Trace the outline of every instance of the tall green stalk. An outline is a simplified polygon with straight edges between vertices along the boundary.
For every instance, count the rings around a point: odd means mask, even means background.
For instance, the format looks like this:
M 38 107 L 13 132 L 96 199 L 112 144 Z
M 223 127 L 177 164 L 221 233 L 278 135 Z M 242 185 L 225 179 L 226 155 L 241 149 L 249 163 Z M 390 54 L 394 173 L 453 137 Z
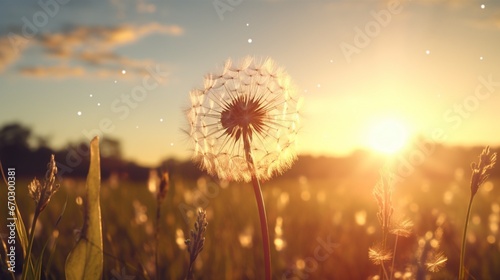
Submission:
M 28 239 L 29 241 L 23 266 L 22 275 L 22 280 L 28 279 L 27 278 L 28 272 L 30 273 L 34 272 L 30 270 L 31 264 L 31 253 L 33 245 L 34 239 L 34 233 L 39 215 L 40 213 L 38 205 L 37 204 L 32 222 L 32 224 L 30 230 Z
M 31 278 L 35 277 L 35 271 L 32 268 L 31 259 L 31 255 L 34 239 L 34 235 L 38 218 L 40 214 L 48 204 L 52 196 L 60 187 L 56 182 L 57 168 L 54 155 L 52 155 L 48 165 L 43 185 L 38 179 L 34 178 L 28 186 L 28 190 L 30 195 L 35 202 L 36 205 L 32 223 L 28 237 L 28 247 L 25 253 L 25 260 L 23 266 L 22 280 L 26 280 L 28 274 L 32 275 Z M 40 265 L 36 273 L 39 273 L 41 267 Z M 41 259 L 44 256 L 40 256 Z

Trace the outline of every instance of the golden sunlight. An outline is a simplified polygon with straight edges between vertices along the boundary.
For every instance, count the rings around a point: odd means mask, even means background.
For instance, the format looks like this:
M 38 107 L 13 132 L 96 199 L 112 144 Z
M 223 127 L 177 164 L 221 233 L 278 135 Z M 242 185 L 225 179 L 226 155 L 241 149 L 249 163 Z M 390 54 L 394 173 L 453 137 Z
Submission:
M 367 141 L 368 141 L 367 146 L 373 150 L 380 153 L 389 154 L 393 154 L 397 152 L 403 148 L 407 143 L 409 139 L 408 127 L 403 121 L 396 119 L 382 119 L 375 122 L 370 125 L 368 132 Z

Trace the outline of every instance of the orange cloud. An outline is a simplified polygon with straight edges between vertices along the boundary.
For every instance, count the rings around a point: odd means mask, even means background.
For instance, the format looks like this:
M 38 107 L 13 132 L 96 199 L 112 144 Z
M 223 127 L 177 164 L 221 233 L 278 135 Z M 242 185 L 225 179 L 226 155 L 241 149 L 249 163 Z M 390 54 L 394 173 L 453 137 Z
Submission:
M 25 48 L 26 48 L 26 44 L 19 45 L 14 47 L 12 40 L 18 40 L 19 38 L 10 37 L 10 39 L 8 35 L 0 38 L 0 73 L 4 72 L 5 69 L 20 58 L 20 55 Z
M 144 37 L 153 34 L 161 34 L 171 36 L 180 36 L 185 31 L 178 25 L 165 25 L 157 23 L 150 23 L 142 26 L 125 25 L 116 27 L 96 26 L 84 26 L 69 28 L 63 31 L 43 34 L 30 40 L 31 45 L 40 46 L 48 58 L 60 65 L 66 65 L 70 62 L 75 62 L 84 65 L 79 67 L 55 66 L 28 66 L 21 69 L 20 74 L 38 77 L 55 77 L 72 76 L 72 77 L 95 74 L 99 77 L 108 77 L 124 69 L 132 74 L 143 73 L 145 66 L 155 64 L 152 60 L 144 59 L 138 60 L 118 55 L 115 51 L 116 47 L 132 44 Z M 21 50 L 13 48 L 7 36 L 0 36 L 0 72 L 4 71 L 11 64 L 20 59 Z M 94 67 L 93 71 L 84 67 L 85 65 Z M 47 74 L 41 73 L 45 70 Z
M 53 78 L 76 77 L 83 77 L 86 73 L 85 69 L 82 67 L 55 66 L 49 66 L 45 67 L 41 66 L 37 66 L 35 67 L 27 67 L 21 68 L 20 72 L 24 75 L 36 77 L 41 78 L 45 78 L 49 77 Z
M 66 47 L 73 47 L 81 45 L 88 45 L 93 47 L 106 48 L 112 48 L 121 45 L 131 44 L 148 35 L 156 33 L 173 36 L 177 36 L 182 35 L 184 31 L 180 26 L 174 25 L 164 25 L 157 23 L 151 23 L 146 25 L 140 26 L 125 25 L 117 27 L 91 26 L 77 27 L 74 29 L 59 33 L 44 34 L 40 40 L 41 44 L 50 49 Z

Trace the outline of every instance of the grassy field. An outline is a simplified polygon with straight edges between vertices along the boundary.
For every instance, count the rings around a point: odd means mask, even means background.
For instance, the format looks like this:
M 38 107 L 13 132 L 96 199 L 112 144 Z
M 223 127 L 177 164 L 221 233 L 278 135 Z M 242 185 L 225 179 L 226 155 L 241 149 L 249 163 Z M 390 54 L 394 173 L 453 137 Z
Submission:
M 154 240 L 156 205 L 156 197 L 148 189 L 148 184 L 115 179 L 102 181 L 101 197 L 104 250 L 104 279 L 154 279 L 155 271 L 154 258 L 155 250 L 159 249 L 162 279 L 183 279 L 188 265 L 188 254 L 184 244 L 195 219 L 196 208 L 201 207 L 207 211 L 208 223 L 205 246 L 195 265 L 195 278 L 200 279 L 263 279 L 263 259 L 257 209 L 250 184 L 218 183 L 208 178 L 190 180 L 172 175 L 173 179 L 161 212 L 160 246 L 156 249 Z M 381 229 L 377 216 L 377 204 L 372 193 L 376 179 L 357 176 L 340 179 L 318 179 L 302 177 L 295 179 L 279 179 L 264 183 L 263 187 L 272 244 L 273 279 L 367 279 L 381 272 L 379 268 L 368 259 L 368 249 L 381 240 Z M 455 279 L 458 271 L 461 236 L 469 194 L 469 174 L 458 171 L 449 180 L 435 181 L 416 173 L 397 185 L 393 195 L 394 217 L 407 217 L 415 223 L 411 234 L 408 238 L 399 237 L 395 262 L 396 279 Z M 82 224 L 82 200 L 84 181 L 65 179 L 40 218 L 34 248 L 34 256 L 39 256 L 43 244 L 48 240 L 48 249 L 44 257 L 44 269 L 48 279 L 63 279 L 65 258 L 74 244 Z M 500 247 L 498 230 L 500 210 L 500 192 L 497 181 L 488 181 L 480 190 L 474 202 L 469 229 L 466 264 L 475 279 L 500 279 Z M 27 180 L 18 180 L 16 194 L 18 206 L 26 222 L 30 221 L 35 206 L 27 191 Z M 442 251 L 448 259 L 446 265 L 437 273 L 424 272 L 427 254 L 432 251 Z M 67 200 L 67 207 L 56 229 L 55 224 Z M 388 243 L 392 249 L 394 236 L 390 236 Z M 1 210 L 1 219 L 5 220 L 6 211 Z

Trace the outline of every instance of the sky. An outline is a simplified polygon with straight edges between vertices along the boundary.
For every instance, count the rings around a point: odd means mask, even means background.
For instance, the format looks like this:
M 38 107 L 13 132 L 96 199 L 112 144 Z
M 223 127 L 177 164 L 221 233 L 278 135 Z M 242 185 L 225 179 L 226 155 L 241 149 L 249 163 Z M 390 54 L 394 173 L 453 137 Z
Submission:
M 450 145 L 499 145 L 500 93 L 500 3 L 496 1 L 455 0 L 367 1 L 337 0 L 196 0 L 162 1 L 138 0 L 42 0 L 38 1 L 19 0 L 0 2 L 0 125 L 17 122 L 30 127 L 34 133 L 48 138 L 51 146 L 61 148 L 70 143 L 89 140 L 95 134 L 121 141 L 124 158 L 153 166 L 168 157 L 189 158 L 192 150 L 191 140 L 183 130 L 190 128 L 184 113 L 190 106 L 189 91 L 203 86 L 203 76 L 216 72 L 228 57 L 236 61 L 248 55 L 258 58 L 271 58 L 288 72 L 304 101 L 298 153 L 318 155 L 346 155 L 357 149 L 388 145 L 384 141 L 417 136 Z

